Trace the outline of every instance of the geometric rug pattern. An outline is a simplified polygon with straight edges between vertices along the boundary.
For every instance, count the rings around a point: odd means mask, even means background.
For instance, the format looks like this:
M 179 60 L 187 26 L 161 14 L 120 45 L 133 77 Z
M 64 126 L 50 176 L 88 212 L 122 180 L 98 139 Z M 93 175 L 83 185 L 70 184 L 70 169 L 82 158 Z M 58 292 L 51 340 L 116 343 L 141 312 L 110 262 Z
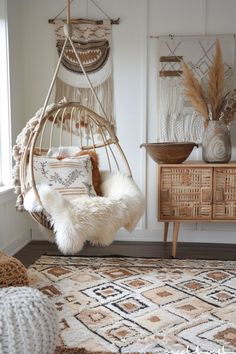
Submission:
M 43 256 L 29 268 L 30 286 L 40 289 L 51 298 L 57 309 L 60 325 L 60 337 L 58 345 L 67 348 L 84 348 L 91 352 L 144 352 L 159 353 L 183 351 L 188 348 L 189 352 L 195 351 L 198 346 L 199 351 L 220 352 L 224 346 L 225 352 L 236 352 L 236 261 L 170 260 L 135 258 L 103 257 L 77 257 Z

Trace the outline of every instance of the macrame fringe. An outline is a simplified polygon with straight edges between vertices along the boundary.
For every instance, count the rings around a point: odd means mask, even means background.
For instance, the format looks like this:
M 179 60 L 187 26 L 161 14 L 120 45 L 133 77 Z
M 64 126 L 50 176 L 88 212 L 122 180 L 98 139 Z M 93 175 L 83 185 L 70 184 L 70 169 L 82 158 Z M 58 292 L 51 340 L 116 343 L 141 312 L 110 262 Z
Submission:
M 190 104 L 186 101 L 183 90 L 182 81 L 181 77 L 174 78 L 170 78 L 160 78 L 160 130 L 161 128 L 160 137 L 161 141 L 166 142 L 173 142 L 180 141 L 178 142 L 188 141 L 201 142 L 204 127 L 203 126 L 203 122 L 199 114 L 193 110 Z
M 104 115 L 90 88 L 80 88 L 71 86 L 65 83 L 58 78 L 57 78 L 55 98 L 57 103 L 60 100 L 65 97 L 67 101 L 79 102 L 81 104 L 89 108 L 98 114 L 104 117 Z M 113 126 L 115 129 L 115 121 L 113 109 L 113 84 L 111 75 L 108 79 L 101 84 L 95 87 L 96 94 L 98 95 L 99 99 L 102 103 L 107 116 L 107 119 Z

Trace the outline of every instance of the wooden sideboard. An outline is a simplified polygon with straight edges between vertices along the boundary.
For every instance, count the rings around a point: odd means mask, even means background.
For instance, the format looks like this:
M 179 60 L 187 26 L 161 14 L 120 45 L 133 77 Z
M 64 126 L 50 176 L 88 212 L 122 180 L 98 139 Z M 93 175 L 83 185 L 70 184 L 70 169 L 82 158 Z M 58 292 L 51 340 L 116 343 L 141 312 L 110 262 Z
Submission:
M 169 223 L 173 221 L 173 231 L 172 256 L 176 257 L 176 252 L 180 222 L 193 222 L 200 221 L 215 222 L 236 221 L 236 162 L 232 162 L 225 164 L 210 164 L 197 161 L 199 162 L 188 162 L 180 164 L 158 164 L 158 221 L 164 222 L 164 233 L 163 238 L 166 243 L 167 239 Z

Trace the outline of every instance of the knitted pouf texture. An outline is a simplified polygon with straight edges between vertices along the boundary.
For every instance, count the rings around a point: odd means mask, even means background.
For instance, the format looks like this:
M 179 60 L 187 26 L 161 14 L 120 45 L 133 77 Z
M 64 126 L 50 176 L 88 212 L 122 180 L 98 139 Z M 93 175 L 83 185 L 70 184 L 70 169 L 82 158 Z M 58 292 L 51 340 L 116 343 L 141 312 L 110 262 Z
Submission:
M 2 287 L 17 286 L 26 286 L 30 283 L 29 282 L 27 274 L 27 271 L 23 264 L 17 259 L 13 257 L 5 255 L 4 253 L 0 252 L 0 288 Z
M 47 296 L 43 294 L 38 290 L 27 287 L 11 287 L 0 289 L 0 354 L 53 354 L 55 350 L 58 337 L 58 321 L 55 307 Z

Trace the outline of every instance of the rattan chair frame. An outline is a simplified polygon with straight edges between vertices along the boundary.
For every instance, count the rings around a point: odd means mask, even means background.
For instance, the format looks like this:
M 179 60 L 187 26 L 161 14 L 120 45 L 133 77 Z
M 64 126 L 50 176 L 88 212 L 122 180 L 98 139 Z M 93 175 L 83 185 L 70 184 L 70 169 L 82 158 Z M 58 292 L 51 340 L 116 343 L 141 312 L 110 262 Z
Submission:
M 56 105 L 41 118 L 30 136 L 24 153 L 22 154 L 20 166 L 20 176 L 22 196 L 24 197 L 29 188 L 32 188 L 40 205 L 43 207 L 37 188 L 34 172 L 34 157 L 36 153 L 42 155 L 51 148 L 56 125 L 60 129 L 59 140 L 59 146 L 63 146 L 63 134 L 69 134 L 71 144 L 73 135 L 72 120 L 78 127 L 78 145 L 80 149 L 86 151 L 93 150 L 97 152 L 98 149 L 104 148 L 109 171 L 114 172 L 114 164 L 117 172 L 120 168 L 119 161 L 122 161 L 123 166 L 122 171 L 132 178 L 132 173 L 128 161 L 124 152 L 120 145 L 113 126 L 107 120 L 88 108 L 76 102 L 65 102 Z M 43 226 L 52 230 L 49 220 L 50 218 L 44 213 L 31 213 L 32 217 Z M 51 124 L 50 131 L 49 145 L 47 149 L 42 148 L 42 143 L 45 138 L 46 125 Z M 86 120 L 87 133 L 86 134 L 86 139 L 82 138 L 82 133 L 84 120 Z M 69 121 L 69 131 L 65 129 L 64 125 L 65 119 Z M 112 146 L 116 146 L 116 153 L 113 151 Z M 96 143 L 98 134 L 100 143 Z M 120 156 L 118 160 L 117 152 Z M 39 142 L 39 146 L 35 145 Z

